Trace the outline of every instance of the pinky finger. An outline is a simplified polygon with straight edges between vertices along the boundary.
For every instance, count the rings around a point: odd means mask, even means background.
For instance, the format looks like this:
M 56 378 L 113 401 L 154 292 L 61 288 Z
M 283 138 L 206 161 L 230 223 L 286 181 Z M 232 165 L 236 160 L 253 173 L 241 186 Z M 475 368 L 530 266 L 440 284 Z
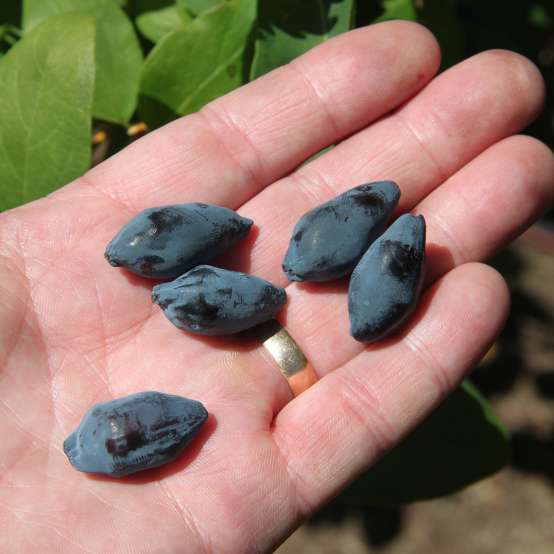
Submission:
M 288 471 L 296 497 L 299 517 L 306 517 L 396 443 L 449 394 L 489 347 L 501 329 L 509 310 L 509 293 L 501 276 L 494 269 L 482 264 L 472 263 L 457 267 L 432 286 L 424 295 L 412 323 L 399 340 L 389 341 L 368 348 L 337 370 L 332 372 L 283 408 L 275 420 L 274 437 L 288 465 Z

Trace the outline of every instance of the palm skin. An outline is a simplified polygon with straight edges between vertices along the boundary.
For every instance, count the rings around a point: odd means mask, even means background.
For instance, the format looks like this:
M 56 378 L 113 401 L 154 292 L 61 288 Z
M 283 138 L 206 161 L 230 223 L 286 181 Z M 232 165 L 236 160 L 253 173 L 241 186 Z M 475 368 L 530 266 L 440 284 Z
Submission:
M 543 92 L 541 77 L 531 63 L 512 53 L 497 51 L 481 54 L 435 78 L 440 56 L 434 39 L 419 25 L 391 21 L 334 38 L 287 66 L 146 137 L 51 196 L 0 216 L 0 397 L 2 401 L 0 464 L 0 551 L 5 552 L 267 552 L 276 546 L 305 518 L 417 424 L 454 387 L 493 341 L 508 310 L 508 292 L 499 274 L 478 263 L 526 228 L 547 206 L 551 199 L 554 164 L 550 150 L 531 138 L 512 135 L 529 123 L 541 107 Z M 198 201 L 226 205 L 255 220 L 256 230 L 221 263 L 286 286 L 280 264 L 294 223 L 309 208 L 359 183 L 382 179 L 395 179 L 403 191 L 398 213 L 414 209 L 428 221 L 428 286 L 416 315 L 405 330 L 385 342 L 367 348 L 349 337 L 344 282 L 317 286 L 290 284 L 288 306 L 279 317 L 310 359 L 321 380 L 294 400 L 272 359 L 257 343 L 234 338 L 204 339 L 174 329 L 150 300 L 151 283 L 109 266 L 103 258 L 104 247 L 117 230 L 140 209 L 157 205 Z M 117 480 L 74 472 L 63 453 L 62 443 L 91 404 L 143 390 L 157 390 L 202 400 L 211 415 L 201 434 L 178 460 L 164 467 Z M 327 145 L 340 143 L 335 149 L 301 167 L 300 163 Z

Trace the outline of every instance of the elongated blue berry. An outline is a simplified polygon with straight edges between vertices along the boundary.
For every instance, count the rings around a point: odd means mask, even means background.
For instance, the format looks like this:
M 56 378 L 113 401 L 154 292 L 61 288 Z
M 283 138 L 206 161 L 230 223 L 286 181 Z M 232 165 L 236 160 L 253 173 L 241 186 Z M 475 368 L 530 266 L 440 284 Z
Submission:
M 286 294 L 284 290 L 262 279 L 243 273 L 231 271 L 211 266 L 204 265 L 196 267 L 172 282 L 160 284 L 153 288 L 152 300 L 160 306 L 169 320 L 180 329 L 194 333 L 206 335 L 223 335 L 236 333 L 268 320 L 276 314 L 286 302 Z
M 327 281 L 339 278 L 351 272 L 369 246 L 383 230 L 400 197 L 400 191 L 397 185 L 390 180 L 360 185 L 346 192 L 306 213 L 295 226 L 283 263 L 283 270 L 290 281 Z
M 175 278 L 194 266 L 204 263 L 221 254 L 247 235 L 253 223 L 250 219 L 244 218 L 232 210 L 223 207 L 197 203 L 150 208 L 141 212 L 128 222 L 116 235 L 107 246 L 105 257 L 112 266 L 121 266 L 143 277 L 160 278 Z
M 206 420 L 208 413 L 200 402 L 183 397 L 157 392 L 142 392 L 118 399 L 94 405 L 85 415 L 79 426 L 64 442 L 64 450 L 71 464 L 79 471 L 105 474 L 114 477 L 120 477 L 139 471 L 159 466 L 171 461 L 176 458 L 187 444 L 198 432 Z
M 400 217 L 371 245 L 354 270 L 350 282 L 348 296 L 350 323 L 350 333 L 356 340 L 364 342 L 373 342 L 384 338 L 405 323 L 415 309 L 420 295 L 424 276 L 425 254 L 425 221 L 423 217 L 406 214 Z

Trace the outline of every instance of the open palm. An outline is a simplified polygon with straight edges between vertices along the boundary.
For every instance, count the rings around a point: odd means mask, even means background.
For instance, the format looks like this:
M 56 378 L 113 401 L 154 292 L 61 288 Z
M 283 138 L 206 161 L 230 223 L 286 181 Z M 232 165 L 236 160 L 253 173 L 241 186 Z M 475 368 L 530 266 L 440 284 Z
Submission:
M 508 309 L 508 292 L 497 272 L 478 263 L 527 227 L 550 202 L 554 165 L 550 150 L 532 138 L 512 135 L 529 123 L 541 107 L 543 87 L 538 71 L 526 60 L 509 52 L 491 51 L 472 58 L 435 78 L 440 56 L 434 38 L 419 25 L 392 21 L 338 36 L 292 63 L 147 136 L 51 196 L 3 214 L 0 219 L 0 438 L 0 550 L 23 552 L 264 552 L 276 546 L 305 518 L 392 445 L 451 391 L 497 335 Z M 427 219 L 428 286 L 415 317 L 400 335 L 369 348 L 349 338 L 345 281 L 317 286 L 288 284 L 288 306 L 278 317 L 301 346 L 321 380 L 295 399 L 271 357 L 260 345 L 231 338 L 209 339 L 187 335 L 173 327 L 150 301 L 151 282 L 110 267 L 102 257 L 106 243 L 131 216 L 149 206 L 197 201 L 229 206 L 255 221 L 256 229 L 221 263 L 286 286 L 280 266 L 293 225 L 305 211 L 360 182 L 395 179 L 402 191 L 398 213 L 414 209 Z M 199 399 L 211 414 L 196 442 L 173 464 L 120 480 L 79 474 L 69 465 L 61 443 L 92 404 L 143 390 L 155 390 Z M 339 146 L 303 166 L 299 164 L 331 143 Z

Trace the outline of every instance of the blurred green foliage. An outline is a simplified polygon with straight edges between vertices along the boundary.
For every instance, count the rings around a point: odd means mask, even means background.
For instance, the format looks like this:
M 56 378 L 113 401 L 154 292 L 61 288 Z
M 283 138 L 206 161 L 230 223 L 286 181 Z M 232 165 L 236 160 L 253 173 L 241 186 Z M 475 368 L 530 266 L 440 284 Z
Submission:
M 162 38 L 150 52 L 143 66 L 141 88 L 142 93 L 163 103 L 179 114 L 184 115 L 196 111 L 208 102 L 244 84 L 245 64 L 245 53 L 256 17 L 257 2 L 250 0 L 229 0 L 202 12 L 188 23 L 180 25 Z
M 354 0 L 346 0 L 338 2 L 323 2 L 319 0 L 305 0 L 301 2 L 294 0 L 284 0 L 277 2 L 273 0 L 259 0 L 259 10 L 257 30 L 255 42 L 255 52 L 250 73 L 250 79 L 252 80 L 288 62 L 309 49 L 340 33 L 348 31 L 353 25 L 353 12 L 355 5 Z
M 486 400 L 472 384 L 466 381 L 413 432 L 405 438 L 372 467 L 367 473 L 359 478 L 341 494 L 341 501 L 346 501 L 351 506 L 390 506 L 447 495 L 496 472 L 509 462 L 510 450 L 507 432 L 499 421 Z
M 17 205 L 41 196 L 87 170 L 90 164 L 90 143 L 94 79 L 94 44 L 95 22 L 93 17 L 74 13 L 49 18 L 16 44 L 9 53 L 0 59 L 0 194 L 4 205 Z M 68 64 L 73 70 L 68 72 Z
M 94 73 L 92 123 L 108 131 L 111 155 L 130 141 L 123 130 L 130 124 L 142 119 L 152 129 L 198 109 L 213 99 L 283 64 L 329 38 L 352 28 L 397 18 L 416 20 L 430 28 L 441 43 L 443 55 L 442 70 L 477 52 L 492 48 L 505 48 L 517 51 L 530 58 L 539 66 L 546 80 L 548 92 L 545 110 L 528 131 L 554 148 L 554 0 L 370 0 L 156 0 L 10 0 L 0 3 L 0 61 L 9 64 L 12 56 L 18 58 L 17 64 L 26 63 L 13 46 L 29 40 L 34 29 L 53 17 L 68 13 L 93 16 L 96 30 L 90 46 L 95 54 L 90 71 Z M 0 210 L 11 208 L 24 201 L 39 197 L 79 175 L 83 168 L 78 164 L 69 164 L 62 173 L 54 162 L 51 167 L 37 167 L 36 180 L 31 167 L 26 167 L 26 191 L 16 190 L 24 185 L 15 176 L 22 169 L 15 167 L 1 186 L 6 192 L 0 199 Z M 33 147 L 32 136 L 23 129 L 14 135 L 5 121 L 0 118 L 0 142 L 8 152 L 14 143 L 25 151 Z M 61 153 L 76 147 L 72 136 L 59 137 L 52 149 Z M 78 69 L 68 46 L 65 60 L 55 60 L 63 66 L 69 78 Z M 90 159 L 91 144 L 80 143 L 76 159 Z M 66 35 L 52 36 L 49 46 L 55 52 Z M 57 113 L 53 112 L 44 116 L 52 129 L 57 128 Z M 50 58 L 42 57 L 42 72 L 52 71 Z M 75 118 L 82 123 L 81 133 L 92 124 L 81 119 L 82 111 Z M 10 105 L 24 113 L 25 106 Z
M 95 83 L 93 113 L 93 117 L 125 125 L 136 109 L 142 60 L 142 53 L 131 22 L 114 0 L 23 0 L 23 29 L 26 34 L 42 22 L 54 16 L 69 13 L 77 13 L 91 16 L 95 19 L 96 31 L 94 39 L 95 57 Z
M 91 163 L 91 127 L 101 125 L 110 138 L 110 154 L 129 143 L 125 130 L 129 124 L 145 120 L 151 129 L 196 110 L 217 97 L 289 61 L 318 44 L 349 29 L 391 19 L 415 19 L 431 29 L 443 48 L 442 71 L 474 53 L 491 48 L 509 48 L 531 58 L 541 69 L 549 89 L 545 110 L 528 132 L 554 147 L 554 0 L 301 0 L 30 0 L 9 0 L 0 2 L 0 211 L 49 193 L 84 172 Z M 451 492 L 496 471 L 507 461 L 508 437 L 484 400 L 467 383 L 400 445 L 359 482 L 366 502 L 385 503 L 403 502 Z M 448 460 L 448 472 L 436 467 L 436 460 Z

